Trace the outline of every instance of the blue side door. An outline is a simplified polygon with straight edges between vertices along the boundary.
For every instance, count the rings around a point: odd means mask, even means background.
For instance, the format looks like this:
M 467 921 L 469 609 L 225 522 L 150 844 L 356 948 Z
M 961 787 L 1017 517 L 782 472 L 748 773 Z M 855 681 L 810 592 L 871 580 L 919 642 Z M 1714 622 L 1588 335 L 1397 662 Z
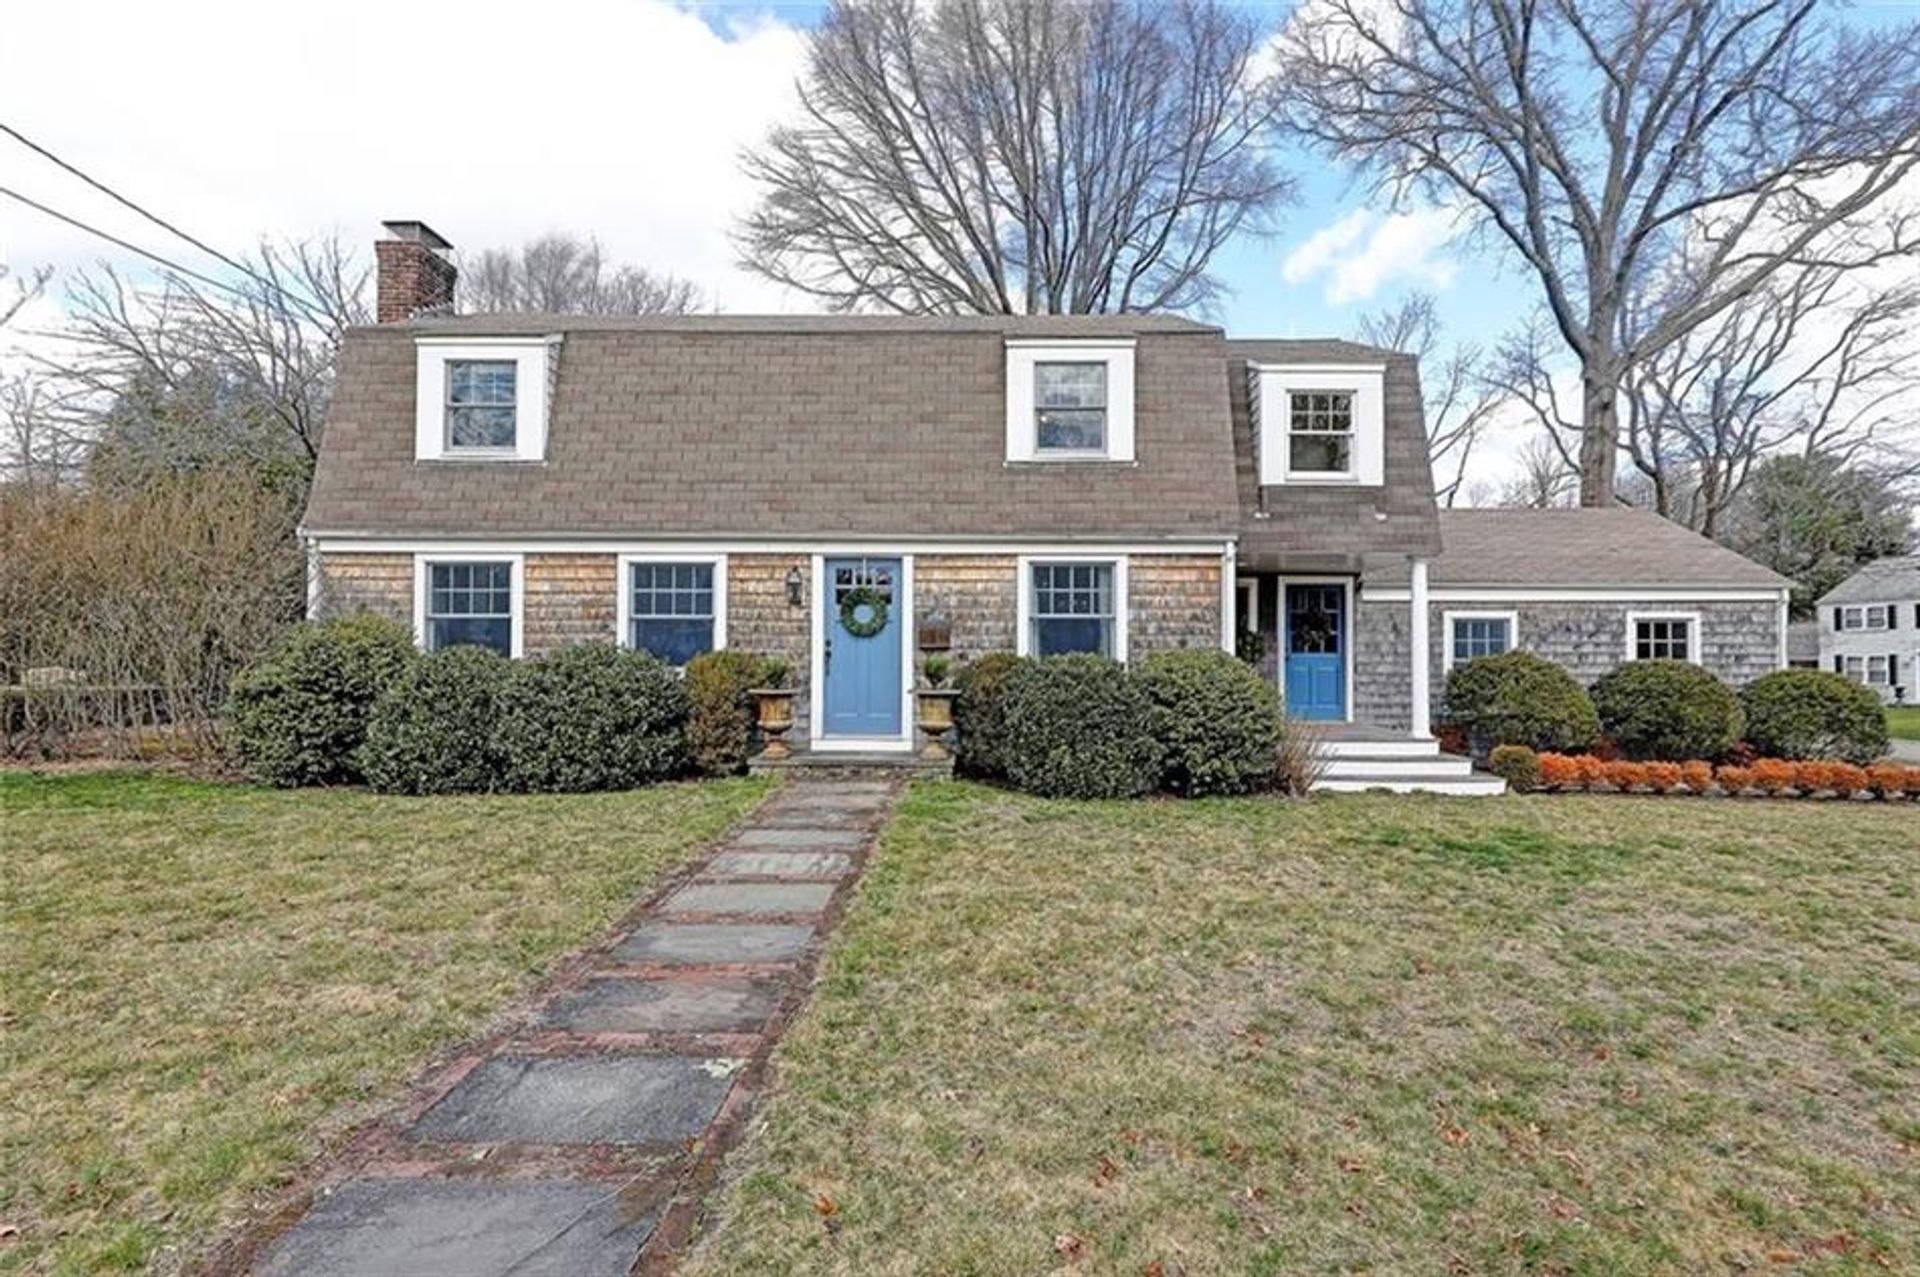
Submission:
M 1345 588 L 1339 584 L 1287 584 L 1284 609 L 1285 641 L 1285 711 L 1292 717 L 1319 720 L 1342 720 L 1346 717 L 1345 690 L 1346 631 Z
M 825 614 L 823 733 L 830 736 L 899 737 L 902 726 L 903 674 L 902 664 L 901 563 L 899 559 L 835 558 L 824 562 L 826 589 L 821 592 Z M 878 596 L 878 605 L 856 599 L 848 608 L 849 596 L 862 586 Z

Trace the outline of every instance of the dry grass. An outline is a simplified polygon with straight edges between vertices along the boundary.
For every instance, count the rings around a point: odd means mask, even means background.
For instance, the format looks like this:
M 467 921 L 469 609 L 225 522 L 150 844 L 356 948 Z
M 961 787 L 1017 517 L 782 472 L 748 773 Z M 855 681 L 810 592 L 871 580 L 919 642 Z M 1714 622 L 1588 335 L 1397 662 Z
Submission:
M 668 786 L 632 794 L 408 800 L 347 791 L 278 792 L 151 775 L 76 772 L 58 776 L 0 775 L 0 1273 L 173 1271 L 258 1192 L 283 1181 L 436 1048 L 473 1032 L 553 960 L 610 924 L 637 894 L 736 818 L 764 789 L 757 781 Z
M 1920 706 L 1899 706 L 1887 708 L 1886 715 L 1889 731 L 1893 737 L 1906 740 L 1920 740 Z
M 982 1273 L 1842 1273 L 1920 1270 L 1920 826 L 1913 807 L 1602 798 L 1519 798 L 1480 802 L 1375 796 L 1149 805 L 1053 804 L 966 785 L 917 787 L 891 828 L 830 951 L 820 993 L 781 1047 L 778 1083 L 690 1272 Z

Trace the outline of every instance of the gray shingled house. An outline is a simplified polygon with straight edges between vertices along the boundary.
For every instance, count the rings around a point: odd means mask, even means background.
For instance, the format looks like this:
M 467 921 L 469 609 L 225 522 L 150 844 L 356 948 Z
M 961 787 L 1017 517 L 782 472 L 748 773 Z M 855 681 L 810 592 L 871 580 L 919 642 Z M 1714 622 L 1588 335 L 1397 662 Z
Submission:
M 1920 677 L 1920 555 L 1886 557 L 1869 563 L 1819 599 L 1816 608 L 1820 639 L 1820 665 L 1868 686 L 1888 703 L 1915 701 L 1915 679 Z
M 1416 362 L 1406 355 L 1339 341 L 1240 341 L 1207 324 L 1172 317 L 452 316 L 448 245 L 420 223 L 391 223 L 378 248 L 379 323 L 349 333 L 306 519 L 314 614 L 369 608 L 408 622 L 424 646 L 481 642 L 518 657 L 585 640 L 619 640 L 677 661 L 727 645 L 788 656 L 800 682 L 801 736 L 810 752 L 908 752 L 915 746 L 909 695 L 920 651 L 1102 652 L 1125 661 L 1165 647 L 1236 646 L 1240 628 L 1257 629 L 1290 714 L 1331 724 L 1334 785 L 1497 789 L 1438 753 L 1430 733 L 1444 672 L 1453 661 L 1525 644 L 1590 677 L 1631 656 L 1682 656 L 1739 683 L 1783 663 L 1786 581 L 1680 528 L 1631 511 L 1438 512 L 1432 495 Z

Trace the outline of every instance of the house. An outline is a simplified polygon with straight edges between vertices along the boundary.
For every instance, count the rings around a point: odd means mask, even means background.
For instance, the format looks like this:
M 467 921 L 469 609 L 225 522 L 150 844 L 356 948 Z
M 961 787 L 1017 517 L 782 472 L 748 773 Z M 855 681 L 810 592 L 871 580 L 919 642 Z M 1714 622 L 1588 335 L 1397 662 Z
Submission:
M 1886 557 L 1871 562 L 1816 601 L 1821 666 L 1867 685 L 1889 704 L 1914 700 L 1915 679 L 1920 676 L 1920 555 Z
M 802 743 L 812 752 L 904 753 L 916 746 L 909 696 L 920 651 L 1100 652 L 1127 661 L 1166 647 L 1235 647 L 1241 627 L 1258 629 L 1290 714 L 1331 723 L 1338 783 L 1483 788 L 1459 760 L 1439 758 L 1430 730 L 1448 662 L 1517 643 L 1545 648 L 1586 678 L 1631 655 L 1679 655 L 1740 681 L 1783 663 L 1785 581 L 1669 524 L 1627 511 L 1439 513 L 1431 492 L 1417 367 L 1411 356 L 1338 341 L 1236 341 L 1207 324 L 1161 316 L 905 317 L 855 316 L 453 316 L 447 244 L 420 223 L 392 223 L 378 250 L 379 323 L 349 332 L 305 523 L 314 614 L 369 608 L 408 622 L 424 646 L 477 641 L 518 657 L 585 640 L 619 640 L 680 663 L 701 650 L 729 646 L 787 656 L 798 675 Z

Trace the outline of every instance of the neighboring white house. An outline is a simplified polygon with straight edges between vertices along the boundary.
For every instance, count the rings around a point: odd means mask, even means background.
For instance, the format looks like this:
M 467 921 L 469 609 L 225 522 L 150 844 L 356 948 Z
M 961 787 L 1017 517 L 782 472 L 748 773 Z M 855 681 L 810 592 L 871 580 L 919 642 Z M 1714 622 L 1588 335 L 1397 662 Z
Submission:
M 1870 687 L 1889 703 L 1915 701 L 1916 677 L 1920 677 L 1920 555 L 1881 558 L 1868 564 L 1817 601 L 1817 616 L 1820 628 L 1820 665 Z

